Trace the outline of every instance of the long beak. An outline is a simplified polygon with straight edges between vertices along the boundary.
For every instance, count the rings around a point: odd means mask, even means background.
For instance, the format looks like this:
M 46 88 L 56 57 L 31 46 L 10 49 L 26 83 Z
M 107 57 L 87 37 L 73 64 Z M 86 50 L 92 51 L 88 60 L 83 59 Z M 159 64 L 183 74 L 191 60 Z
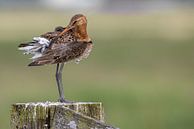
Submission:
M 58 35 L 60 36 L 67 32 L 68 31 L 74 28 L 74 26 L 68 26 Z

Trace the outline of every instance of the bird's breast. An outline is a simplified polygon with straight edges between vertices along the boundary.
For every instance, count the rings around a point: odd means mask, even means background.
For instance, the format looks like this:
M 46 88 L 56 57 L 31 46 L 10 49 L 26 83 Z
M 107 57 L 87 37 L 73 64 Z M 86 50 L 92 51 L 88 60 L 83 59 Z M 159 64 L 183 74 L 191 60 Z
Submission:
M 91 43 L 86 43 L 85 42 L 86 46 L 84 50 L 80 56 L 76 59 L 76 63 L 80 63 L 78 62 L 85 58 L 87 58 L 90 54 L 90 53 L 92 50 L 93 44 Z

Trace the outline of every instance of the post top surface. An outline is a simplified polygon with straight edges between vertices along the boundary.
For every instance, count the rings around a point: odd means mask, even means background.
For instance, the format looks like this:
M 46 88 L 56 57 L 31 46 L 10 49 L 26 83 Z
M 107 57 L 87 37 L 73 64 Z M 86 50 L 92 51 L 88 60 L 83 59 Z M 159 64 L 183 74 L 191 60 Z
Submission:
M 12 105 L 26 105 L 27 106 L 29 105 L 33 106 L 31 105 L 35 106 L 39 106 L 37 105 L 44 106 L 52 106 L 56 105 L 54 106 L 59 105 L 94 105 L 92 104 L 97 105 L 99 104 L 100 105 L 103 103 L 101 102 L 76 102 L 68 103 L 54 102 L 47 101 L 45 102 L 34 102 L 20 103 L 16 103 Z

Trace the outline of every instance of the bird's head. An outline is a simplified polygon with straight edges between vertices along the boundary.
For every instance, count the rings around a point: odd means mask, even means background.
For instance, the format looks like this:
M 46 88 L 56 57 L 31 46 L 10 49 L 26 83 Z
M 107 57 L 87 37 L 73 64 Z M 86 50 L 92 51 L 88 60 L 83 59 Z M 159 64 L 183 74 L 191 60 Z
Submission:
M 81 14 L 77 14 L 73 16 L 70 21 L 69 26 L 72 27 L 80 27 L 85 26 L 86 28 L 87 24 L 87 20 L 85 16 Z
M 73 16 L 70 21 L 69 25 L 65 28 L 65 32 L 69 30 L 73 30 L 74 33 L 77 39 L 83 41 L 87 41 L 85 42 L 91 41 L 91 40 L 88 35 L 87 32 L 87 20 L 85 16 L 81 14 L 77 14 Z

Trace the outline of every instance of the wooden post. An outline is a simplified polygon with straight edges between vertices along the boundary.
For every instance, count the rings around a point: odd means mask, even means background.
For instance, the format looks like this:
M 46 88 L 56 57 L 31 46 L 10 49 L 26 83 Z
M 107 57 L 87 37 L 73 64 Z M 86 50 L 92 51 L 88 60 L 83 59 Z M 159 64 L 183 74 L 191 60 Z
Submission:
M 11 114 L 11 129 L 116 129 L 113 127 L 109 126 L 104 123 L 104 112 L 103 108 L 102 103 L 98 102 L 82 102 L 70 103 L 48 102 L 40 102 L 38 103 L 20 103 L 14 104 L 12 105 Z

